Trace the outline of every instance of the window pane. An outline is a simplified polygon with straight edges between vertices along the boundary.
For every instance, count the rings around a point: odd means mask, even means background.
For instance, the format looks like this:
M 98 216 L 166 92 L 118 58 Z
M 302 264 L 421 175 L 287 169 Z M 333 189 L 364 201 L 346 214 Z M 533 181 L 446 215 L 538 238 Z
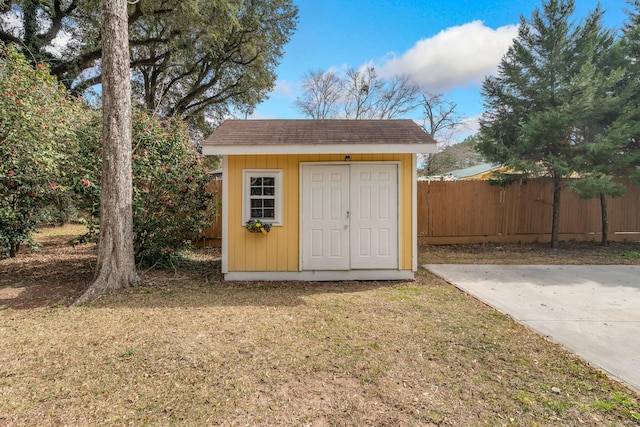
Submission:
M 273 209 L 264 209 L 263 218 L 275 218 L 275 210 Z
M 251 209 L 251 217 L 254 218 L 263 218 L 262 213 L 262 209 Z
M 275 207 L 275 199 L 263 199 L 264 207 L 273 208 Z
M 262 195 L 262 188 L 258 187 L 251 187 L 251 195 Z
M 251 184 L 249 184 L 253 187 L 254 186 L 261 186 L 262 184 L 262 178 L 260 177 L 251 177 Z
M 275 178 L 273 177 L 263 177 L 262 180 L 262 184 L 265 186 L 275 186 Z
M 263 206 L 263 200 L 261 199 L 251 199 L 251 208 L 262 208 Z
M 264 187 L 264 192 L 262 193 L 266 196 L 274 196 L 275 194 L 275 188 L 273 187 Z

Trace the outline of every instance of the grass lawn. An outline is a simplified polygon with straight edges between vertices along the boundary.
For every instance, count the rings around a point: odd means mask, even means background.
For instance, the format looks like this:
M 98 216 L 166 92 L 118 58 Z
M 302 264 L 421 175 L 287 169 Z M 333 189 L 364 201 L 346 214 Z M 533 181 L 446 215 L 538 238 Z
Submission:
M 217 251 L 203 250 L 191 253 L 188 262 L 176 271 L 143 271 L 143 277 L 156 285 L 109 294 L 89 306 L 67 307 L 89 282 L 96 251 L 88 246 L 70 248 L 63 244 L 74 231 L 57 229 L 40 236 L 43 246 L 39 252 L 26 251 L 19 258 L 0 261 L 0 425 L 335 425 L 576 426 L 640 426 L 638 395 L 549 341 L 421 269 L 414 282 L 274 283 L 226 283 L 220 279 Z

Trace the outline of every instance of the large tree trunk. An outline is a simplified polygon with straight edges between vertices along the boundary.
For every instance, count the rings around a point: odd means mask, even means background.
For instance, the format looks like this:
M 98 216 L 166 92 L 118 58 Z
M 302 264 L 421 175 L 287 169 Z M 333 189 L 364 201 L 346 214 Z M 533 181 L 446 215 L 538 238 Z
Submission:
M 551 247 L 555 249 L 559 248 L 559 223 L 561 184 L 560 178 L 553 177 L 554 188 L 553 201 L 552 228 L 551 243 Z
M 607 201 L 605 193 L 601 193 L 600 196 L 601 207 L 602 229 L 602 235 L 601 246 L 608 246 L 608 224 L 607 205 Z
M 133 244 L 131 141 L 131 83 L 130 79 L 127 10 L 127 0 L 101 0 L 101 14 L 103 42 L 102 70 L 103 74 L 102 88 L 103 98 L 103 159 L 101 183 L 101 215 L 100 236 L 95 281 L 75 304 L 80 304 L 101 294 L 106 290 L 119 289 L 138 285 L 140 280 L 135 267 Z

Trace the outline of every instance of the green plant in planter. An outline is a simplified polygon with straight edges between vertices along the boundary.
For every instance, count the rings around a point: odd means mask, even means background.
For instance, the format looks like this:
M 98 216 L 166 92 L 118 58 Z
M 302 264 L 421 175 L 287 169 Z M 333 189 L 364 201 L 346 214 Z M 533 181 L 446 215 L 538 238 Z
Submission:
M 249 232 L 256 233 L 261 232 L 261 233 L 266 235 L 270 230 L 271 229 L 271 225 L 266 223 L 262 223 L 260 220 L 256 220 L 252 219 L 247 222 L 245 226 Z

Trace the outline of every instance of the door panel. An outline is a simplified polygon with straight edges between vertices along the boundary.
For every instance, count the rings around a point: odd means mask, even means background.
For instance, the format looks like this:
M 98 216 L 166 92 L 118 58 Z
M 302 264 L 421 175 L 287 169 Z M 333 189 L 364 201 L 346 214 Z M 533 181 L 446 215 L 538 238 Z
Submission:
M 398 180 L 397 165 L 363 164 L 351 164 L 351 233 L 356 237 L 352 240 L 350 261 L 351 269 L 383 269 L 398 268 L 399 264 L 398 219 Z
M 349 198 L 349 165 L 303 165 L 302 170 L 302 246 L 302 270 L 349 270 L 349 224 L 348 220 Z

